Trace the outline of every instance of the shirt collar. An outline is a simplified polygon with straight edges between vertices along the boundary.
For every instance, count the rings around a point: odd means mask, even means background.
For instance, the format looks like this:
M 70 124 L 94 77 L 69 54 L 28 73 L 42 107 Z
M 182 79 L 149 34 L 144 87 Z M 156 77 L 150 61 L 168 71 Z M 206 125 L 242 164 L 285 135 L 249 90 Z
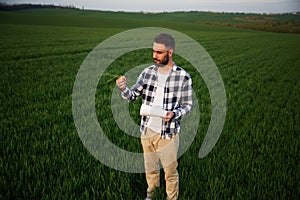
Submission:
M 177 71 L 178 66 L 177 66 L 175 62 L 173 62 L 172 72 L 173 71 Z

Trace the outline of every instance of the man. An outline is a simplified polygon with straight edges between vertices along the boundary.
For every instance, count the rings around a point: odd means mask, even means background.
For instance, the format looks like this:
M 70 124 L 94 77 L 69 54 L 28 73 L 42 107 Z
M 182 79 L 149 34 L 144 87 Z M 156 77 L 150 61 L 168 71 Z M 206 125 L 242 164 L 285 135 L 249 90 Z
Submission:
M 177 153 L 179 142 L 178 134 L 180 129 L 180 119 L 188 113 L 192 107 L 192 80 L 189 74 L 184 70 L 175 64 L 172 59 L 175 47 L 175 42 L 173 36 L 163 33 L 158 35 L 154 38 L 153 49 L 153 57 L 154 65 L 146 68 L 139 76 L 135 84 L 129 89 L 126 85 L 126 77 L 122 76 L 115 81 L 121 93 L 122 97 L 130 101 L 134 101 L 137 97 L 142 96 L 142 104 L 150 106 L 158 106 L 167 111 L 165 117 L 149 116 L 142 116 L 140 130 L 142 134 L 141 141 L 144 153 L 144 161 L 146 172 L 146 178 L 148 186 L 146 199 L 151 199 L 155 190 L 159 185 L 159 159 L 164 169 L 165 176 L 167 199 L 174 200 L 178 198 L 179 192 L 179 176 L 177 170 Z

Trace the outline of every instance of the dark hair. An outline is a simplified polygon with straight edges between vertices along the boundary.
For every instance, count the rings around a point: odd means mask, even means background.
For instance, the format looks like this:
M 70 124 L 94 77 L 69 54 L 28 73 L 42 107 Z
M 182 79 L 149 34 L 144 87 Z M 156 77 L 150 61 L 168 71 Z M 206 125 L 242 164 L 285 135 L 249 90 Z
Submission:
M 175 50 L 175 41 L 173 37 L 170 34 L 162 33 L 158 35 L 154 38 L 154 42 L 156 43 L 163 44 L 168 48 Z

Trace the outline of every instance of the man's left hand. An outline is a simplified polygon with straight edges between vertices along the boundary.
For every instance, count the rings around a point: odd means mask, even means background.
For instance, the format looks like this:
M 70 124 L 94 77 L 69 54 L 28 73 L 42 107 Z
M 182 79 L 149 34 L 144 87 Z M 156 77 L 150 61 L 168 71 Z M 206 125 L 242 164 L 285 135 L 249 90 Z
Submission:
M 170 111 L 167 111 L 167 113 L 166 117 L 162 118 L 163 120 L 168 122 L 169 121 L 174 117 L 174 112 Z

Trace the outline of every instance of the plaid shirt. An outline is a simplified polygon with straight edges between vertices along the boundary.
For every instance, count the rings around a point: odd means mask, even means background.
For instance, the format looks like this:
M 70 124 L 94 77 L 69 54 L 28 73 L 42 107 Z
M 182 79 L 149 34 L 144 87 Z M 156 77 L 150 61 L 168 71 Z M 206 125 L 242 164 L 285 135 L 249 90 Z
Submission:
M 193 103 L 192 98 L 193 91 L 192 86 L 192 80 L 190 75 L 183 69 L 175 65 L 175 63 L 167 79 L 164 91 L 163 105 L 163 109 L 167 111 L 174 111 L 174 117 L 168 122 L 162 120 L 162 129 L 161 134 L 162 138 L 171 138 L 173 133 L 175 134 L 179 133 L 180 127 L 180 119 L 190 111 Z M 142 103 L 151 106 L 154 100 L 155 96 L 157 81 L 157 75 L 158 67 L 154 65 L 145 68 L 138 78 L 136 82 L 130 89 L 127 86 L 121 93 L 122 97 L 128 101 L 132 101 L 136 100 L 140 96 L 142 96 Z M 141 121 L 140 130 L 142 134 L 145 134 L 148 120 L 149 120 L 149 116 L 142 116 Z

